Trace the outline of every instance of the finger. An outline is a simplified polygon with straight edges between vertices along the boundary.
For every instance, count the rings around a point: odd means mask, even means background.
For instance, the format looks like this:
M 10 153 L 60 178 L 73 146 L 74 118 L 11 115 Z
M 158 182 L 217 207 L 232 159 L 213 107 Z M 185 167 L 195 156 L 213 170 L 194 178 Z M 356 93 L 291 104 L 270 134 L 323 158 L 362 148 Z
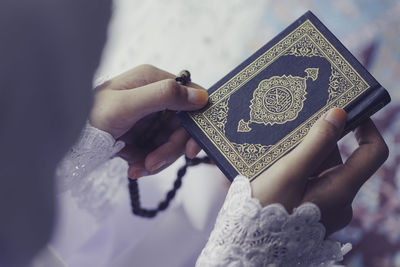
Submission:
M 333 150 L 325 161 L 323 161 L 319 167 L 311 174 L 311 177 L 315 177 L 319 175 L 325 171 L 330 169 L 331 168 L 342 164 L 343 163 L 341 155 L 339 149 L 337 145 L 336 144 Z
M 186 144 L 185 153 L 188 158 L 192 159 L 196 157 L 197 155 L 201 150 L 201 148 L 193 138 L 190 138 Z
M 146 176 L 150 174 L 146 169 L 144 163 L 144 161 L 140 162 L 136 162 L 129 166 L 128 173 L 128 177 L 131 179 L 136 179 L 141 177 Z
M 321 212 L 321 223 L 325 226 L 326 232 L 326 236 L 328 236 L 333 233 L 343 228 L 348 225 L 351 221 L 353 217 L 353 210 L 351 206 L 352 205 L 347 205 L 347 206 L 334 209 L 330 212 L 329 213 L 322 211 Z
M 108 89 L 117 90 L 124 90 L 131 89 L 147 85 L 156 82 L 167 79 L 175 79 L 176 75 L 170 73 L 148 64 L 143 64 L 121 74 L 113 78 L 106 83 Z M 199 89 L 205 89 L 194 83 L 190 83 L 189 86 Z
M 328 160 L 323 163 L 324 169 L 328 169 L 336 166 L 339 165 L 343 164 L 343 159 L 342 161 L 341 153 L 340 153 L 338 145 L 335 145 L 335 146 L 332 152 L 330 158 L 329 156 Z
M 118 156 L 125 160 L 130 164 L 134 163 L 135 162 L 144 162 L 145 156 L 150 151 L 143 150 L 133 146 L 129 144 L 126 144 L 124 148 L 116 154 Z
M 326 229 L 326 234 L 328 235 L 346 226 L 352 220 L 352 210 L 351 205 L 354 196 L 346 189 L 340 181 L 341 169 L 343 169 L 343 165 L 339 165 L 332 168 L 316 179 L 311 180 L 307 185 L 307 189 L 302 202 L 311 202 L 317 205 L 321 211 L 321 221 L 324 225 Z
M 145 157 L 148 153 L 148 151 L 142 150 L 138 148 L 128 144 L 121 151 L 117 153 L 117 155 L 127 161 L 130 166 L 129 165 L 128 173 L 128 177 L 132 179 L 135 179 L 144 176 L 149 175 L 149 173 L 145 168 L 144 164 L 145 160 Z
M 167 109 L 176 111 L 187 110 L 196 110 L 202 108 L 208 101 L 208 95 L 207 91 L 181 85 L 173 79 L 167 79 L 134 89 L 121 91 L 119 98 L 119 105 L 125 110 L 125 117 L 130 118 L 136 118 L 136 120 L 154 112 L 165 110 Z
M 107 89 L 116 90 L 125 90 L 143 86 L 152 83 L 162 80 L 169 79 L 175 79 L 176 76 L 166 71 L 160 69 L 148 64 L 144 64 L 136 67 L 121 74 L 115 77 L 108 81 Z
M 120 156 L 125 159 L 128 158 L 128 162 L 132 162 L 128 170 L 128 174 L 130 178 L 134 179 L 149 175 L 154 174 L 166 168 L 182 155 L 183 153 L 186 142 L 191 138 L 184 128 L 181 127 L 174 132 L 172 134 L 167 142 L 163 144 L 153 151 L 149 153 L 147 152 L 139 152 L 128 149 L 123 150 L 120 152 Z
M 310 174 L 323 162 L 336 146 L 336 142 L 343 130 L 346 119 L 346 114 L 344 110 L 340 109 L 333 109 L 321 117 L 313 126 L 305 138 L 295 149 L 272 166 L 259 177 L 252 182 L 253 195 L 260 200 L 261 204 L 264 205 L 271 203 L 278 202 L 282 204 L 289 210 L 293 207 L 298 205 L 303 195 L 306 183 Z
M 377 170 L 384 162 L 387 158 L 389 154 L 389 150 L 386 144 L 378 130 L 370 119 L 368 120 L 355 129 L 355 136 L 359 145 L 359 146 L 350 156 L 345 163 L 340 175 L 338 178 L 343 184 L 343 188 L 349 188 L 352 192 L 353 198 L 359 189 Z
M 321 209 L 323 221 L 328 225 L 329 220 L 335 217 L 337 211 L 343 210 L 343 207 L 350 207 L 353 200 L 362 184 L 379 168 L 386 159 L 388 155 L 388 149 L 382 137 L 371 120 L 368 120 L 358 127 L 355 132 L 359 146 L 346 161 L 344 165 L 339 165 L 330 169 L 319 177 L 313 180 L 308 184 L 304 199 L 304 201 L 313 202 Z M 339 227 L 336 218 L 330 226 L 333 230 L 336 223 L 336 230 L 341 228 Z
M 148 171 L 153 174 L 158 172 L 162 170 L 171 164 L 183 154 L 185 147 L 186 143 L 190 137 L 184 128 L 181 127 L 174 132 L 170 137 L 168 141 L 149 154 L 146 158 L 145 162 L 145 166 Z
M 322 118 L 318 120 L 301 143 L 291 152 L 287 156 L 284 164 L 291 167 L 287 169 L 285 176 L 289 179 L 293 179 L 307 177 L 324 162 L 336 146 L 337 141 L 343 131 L 346 120 L 346 112 L 342 109 L 335 108 L 322 116 Z

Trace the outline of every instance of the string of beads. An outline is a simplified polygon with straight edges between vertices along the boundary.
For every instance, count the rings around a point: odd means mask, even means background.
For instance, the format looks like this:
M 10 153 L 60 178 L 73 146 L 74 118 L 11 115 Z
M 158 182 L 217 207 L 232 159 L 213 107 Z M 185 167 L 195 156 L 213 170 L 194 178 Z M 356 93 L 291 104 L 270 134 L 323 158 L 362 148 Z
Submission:
M 168 191 L 165 199 L 159 203 L 157 207 L 152 209 L 141 208 L 139 191 L 137 179 L 129 179 L 129 189 L 131 201 L 132 212 L 136 215 L 143 217 L 151 218 L 156 216 L 158 212 L 165 210 L 169 205 L 171 201 L 175 196 L 177 191 L 181 186 L 182 182 L 182 179 L 186 173 L 188 167 L 193 166 L 200 165 L 198 164 L 204 163 L 211 164 L 211 161 L 209 157 L 205 156 L 206 157 L 190 159 L 185 156 L 185 165 L 180 168 L 177 173 L 177 177 L 175 181 L 172 189 Z

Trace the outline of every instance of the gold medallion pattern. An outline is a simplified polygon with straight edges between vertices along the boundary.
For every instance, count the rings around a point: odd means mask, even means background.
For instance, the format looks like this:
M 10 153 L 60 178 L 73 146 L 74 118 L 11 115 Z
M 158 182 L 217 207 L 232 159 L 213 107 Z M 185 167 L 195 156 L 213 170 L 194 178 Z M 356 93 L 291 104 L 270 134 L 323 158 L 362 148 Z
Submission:
M 303 104 L 306 99 L 306 79 L 311 78 L 314 82 L 318 77 L 319 68 L 305 68 L 306 77 L 301 77 L 288 75 L 278 76 L 274 76 L 268 79 L 262 80 L 254 91 L 250 107 L 250 118 L 248 122 L 246 122 L 242 119 L 238 122 L 237 132 L 247 132 L 251 131 L 250 123 L 255 123 L 267 125 L 282 124 L 296 119 L 299 113 L 303 108 Z
M 333 107 L 345 107 L 370 87 L 367 83 L 315 26 L 311 21 L 307 20 L 245 67 L 211 94 L 209 98 L 209 105 L 204 112 L 194 112 L 189 114 L 191 118 L 238 173 L 247 177 L 251 180 L 253 179 L 301 141 L 314 123 L 320 116 Z M 328 98 L 327 103 L 313 115 L 285 136 L 277 143 L 270 146 L 265 146 L 258 144 L 240 144 L 230 141 L 225 134 L 225 128 L 227 121 L 229 97 L 280 57 L 288 55 L 311 57 L 323 57 L 331 64 L 331 75 L 329 79 Z M 263 100 L 264 109 L 276 112 L 287 110 L 290 97 L 295 98 L 285 86 L 276 86 Z M 268 106 L 271 101 L 277 101 L 283 104 L 274 110 Z M 273 95 L 277 93 L 284 95 L 280 99 Z

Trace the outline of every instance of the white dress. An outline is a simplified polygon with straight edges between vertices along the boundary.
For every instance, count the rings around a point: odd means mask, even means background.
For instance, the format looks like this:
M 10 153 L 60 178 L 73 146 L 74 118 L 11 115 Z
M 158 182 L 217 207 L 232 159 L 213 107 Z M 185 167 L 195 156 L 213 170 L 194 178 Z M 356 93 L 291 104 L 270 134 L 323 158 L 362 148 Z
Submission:
M 61 192 L 76 200 L 76 210 L 81 210 L 84 218 L 59 218 L 59 226 L 56 230 L 56 238 L 42 254 L 34 261 L 33 266 L 55 266 L 56 262 L 61 266 L 123 266 L 145 266 L 137 263 L 132 253 L 115 253 L 115 247 L 126 246 L 131 243 L 135 243 L 135 238 L 140 238 L 140 226 L 135 233 L 126 229 L 126 241 L 123 237 L 111 236 L 105 231 L 98 231 L 105 225 L 118 225 L 115 204 L 119 190 L 126 190 L 126 163 L 121 159 L 113 156 L 124 147 L 124 142 L 116 141 L 107 133 L 87 125 L 76 145 L 71 149 L 58 167 L 57 174 Z M 334 266 L 343 259 L 343 255 L 352 247 L 348 244 L 342 246 L 337 242 L 325 239 L 325 228 L 319 221 L 321 216 L 319 208 L 311 203 L 305 203 L 294 210 L 292 214 L 288 214 L 282 205 L 275 203 L 262 208 L 257 199 L 252 198 L 249 180 L 242 176 L 237 176 L 233 182 L 217 217 L 216 222 L 205 246 L 198 257 L 196 266 Z M 85 245 L 74 244 L 62 245 L 63 241 L 73 237 L 72 229 L 57 238 L 57 230 L 62 232 L 63 219 L 81 225 L 75 229 L 80 233 L 80 237 L 85 236 Z M 190 261 L 175 261 L 175 266 L 189 266 Z M 98 251 L 89 248 L 94 244 L 102 244 Z M 188 252 L 181 251 L 182 255 L 170 255 L 170 257 L 184 257 Z M 85 255 L 84 260 L 76 258 L 78 254 Z M 145 225 L 152 226 L 152 220 L 147 220 Z M 131 216 L 129 209 L 125 209 L 126 216 Z M 191 253 L 197 253 L 194 248 Z M 122 201 L 129 202 L 129 198 Z

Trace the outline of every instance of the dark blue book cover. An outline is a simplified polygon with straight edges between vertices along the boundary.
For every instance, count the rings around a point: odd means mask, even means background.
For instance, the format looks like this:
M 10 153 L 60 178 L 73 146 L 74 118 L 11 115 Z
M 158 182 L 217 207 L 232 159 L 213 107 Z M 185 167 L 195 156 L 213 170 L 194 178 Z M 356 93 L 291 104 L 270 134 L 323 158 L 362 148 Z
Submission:
M 348 113 L 346 133 L 391 101 L 389 94 L 323 24 L 311 12 L 307 12 L 272 40 L 265 45 L 208 90 L 210 96 L 208 105 L 198 112 L 180 112 L 183 125 L 230 180 L 240 174 L 252 180 L 272 164 L 299 144 L 316 120 L 327 111 L 334 107 L 344 108 Z

